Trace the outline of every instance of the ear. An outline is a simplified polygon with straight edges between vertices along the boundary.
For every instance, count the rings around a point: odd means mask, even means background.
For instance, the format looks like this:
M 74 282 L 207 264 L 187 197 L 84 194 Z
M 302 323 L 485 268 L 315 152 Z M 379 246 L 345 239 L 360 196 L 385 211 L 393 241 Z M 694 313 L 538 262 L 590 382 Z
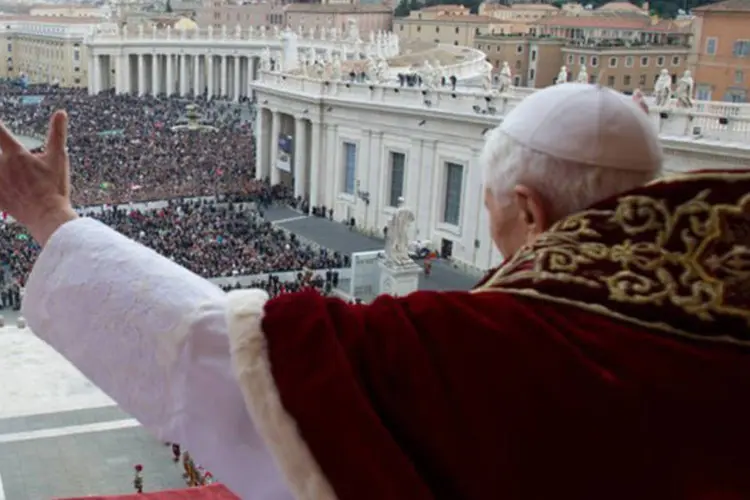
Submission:
M 514 189 L 514 193 L 518 201 L 519 213 L 523 223 L 527 229 L 527 233 L 529 237 L 534 238 L 548 229 L 551 221 L 545 200 L 536 190 L 524 185 L 517 185 Z

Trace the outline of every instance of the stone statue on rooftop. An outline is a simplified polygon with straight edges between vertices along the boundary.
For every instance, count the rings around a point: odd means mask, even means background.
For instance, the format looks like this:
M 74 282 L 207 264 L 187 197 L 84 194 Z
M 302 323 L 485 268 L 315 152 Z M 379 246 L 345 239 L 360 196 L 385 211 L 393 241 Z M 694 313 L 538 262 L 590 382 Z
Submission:
M 511 70 L 507 61 L 504 61 L 500 72 L 498 76 L 498 93 L 505 93 L 509 91 L 511 87 L 512 81 L 512 75 Z
M 562 84 L 567 82 L 568 80 L 568 73 L 567 68 L 566 66 L 562 66 L 559 73 L 557 77 L 556 84 Z
M 263 50 L 261 54 L 260 60 L 261 70 L 266 72 L 271 70 L 271 56 L 270 49 L 267 45 Z
M 276 39 L 280 38 L 280 30 L 278 26 L 274 25 L 273 28 L 273 37 Z
M 222 39 L 226 39 L 227 37 L 227 27 L 226 25 L 222 25 L 221 31 Z
M 680 79 L 677 84 L 676 97 L 678 106 L 684 108 L 692 108 L 693 105 L 692 98 L 694 87 L 694 81 L 689 70 L 686 70 Z
M 389 66 L 385 58 L 381 58 L 377 61 L 376 68 L 376 79 L 378 83 L 386 83 L 389 79 Z
M 339 39 L 339 32 L 338 28 L 335 26 L 330 28 L 330 37 L 331 41 L 338 41 Z
M 235 30 L 235 38 L 237 39 L 241 39 L 242 29 L 240 24 L 237 24 Z
M 577 83 L 588 83 L 589 79 L 589 76 L 587 70 L 586 65 L 581 65 L 576 80 Z
M 408 250 L 409 240 L 408 231 L 410 226 L 415 220 L 414 212 L 405 206 L 404 198 L 400 196 L 398 208 L 389 222 L 387 226 L 388 230 L 387 233 L 385 249 L 385 258 L 387 263 L 398 266 L 413 264 L 413 260 L 409 256 Z
M 260 26 L 259 31 L 259 36 L 261 39 L 265 39 L 266 37 L 266 27 L 264 26 Z
M 492 75 L 491 71 L 487 70 L 484 75 L 482 83 L 484 92 L 489 93 L 493 93 L 495 89 L 494 88 L 493 86 Z
M 340 58 L 338 53 L 333 53 L 332 67 L 331 76 L 332 80 L 336 81 L 340 81 L 342 77 L 342 62 Z
M 357 19 L 354 17 L 349 17 L 347 21 L 347 41 L 354 43 L 361 42 Z
M 365 67 L 365 73 L 368 80 L 372 82 L 377 82 L 377 62 L 373 56 L 369 56 L 366 60 Z
M 671 90 L 672 80 L 667 69 L 662 69 L 654 87 L 654 94 L 656 101 L 656 105 L 662 107 L 668 105 L 671 95 Z
M 434 69 L 431 64 L 427 59 L 421 67 L 418 72 L 419 75 L 422 81 L 422 85 L 430 89 L 435 88 L 436 84 L 434 80 Z
M 248 37 L 249 39 L 253 39 L 255 35 L 255 30 L 253 26 L 250 26 L 248 29 Z

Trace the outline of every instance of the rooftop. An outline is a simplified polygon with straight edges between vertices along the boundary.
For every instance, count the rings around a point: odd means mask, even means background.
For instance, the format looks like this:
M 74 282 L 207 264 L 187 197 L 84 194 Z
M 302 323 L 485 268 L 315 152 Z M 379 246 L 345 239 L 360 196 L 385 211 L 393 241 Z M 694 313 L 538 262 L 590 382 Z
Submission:
M 93 25 L 105 22 L 105 18 L 93 17 L 77 17 L 55 16 L 43 16 L 21 15 L 0 15 L 0 22 L 26 22 L 42 24 L 44 23 L 55 24 L 88 25 Z
M 502 20 L 494 17 L 477 15 L 473 14 L 459 15 L 445 14 L 447 15 L 439 15 L 432 18 L 422 19 L 414 17 L 410 17 L 394 19 L 394 22 L 416 23 L 420 24 L 424 23 L 437 22 L 443 23 L 448 22 L 453 24 L 462 23 L 475 23 L 479 24 L 498 23 L 498 24 L 503 22 Z
M 750 0 L 726 0 L 703 6 L 693 9 L 693 12 L 750 12 Z
M 550 17 L 540 20 L 536 24 L 539 26 L 544 26 L 570 28 L 600 28 L 630 30 L 634 30 L 651 32 L 676 33 L 690 33 L 690 23 L 671 20 L 664 20 L 656 22 L 647 16 L 591 15 L 582 15 L 580 16 L 558 16 Z
M 392 8 L 381 4 L 312 4 L 292 3 L 285 6 L 284 11 L 292 13 L 298 12 L 303 13 L 336 13 L 340 12 L 349 13 L 392 13 Z
M 629 2 L 622 2 L 614 1 L 603 5 L 597 8 L 596 11 L 603 12 L 633 12 L 644 13 L 643 9 Z

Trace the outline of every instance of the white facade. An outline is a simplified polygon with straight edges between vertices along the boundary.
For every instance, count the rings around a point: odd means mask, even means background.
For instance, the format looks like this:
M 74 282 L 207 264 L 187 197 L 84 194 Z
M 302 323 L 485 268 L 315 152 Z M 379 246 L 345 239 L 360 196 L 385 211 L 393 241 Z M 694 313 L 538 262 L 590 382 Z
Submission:
M 368 233 L 380 234 L 395 210 L 399 195 L 416 214 L 413 238 L 431 241 L 438 250 L 448 251 L 455 261 L 468 267 L 482 270 L 498 264 L 501 258 L 489 238 L 482 194 L 482 177 L 478 160 L 486 131 L 497 125 L 504 114 L 524 96 L 512 93 L 500 95 L 479 90 L 463 90 L 414 88 L 366 83 L 335 82 L 262 71 L 254 84 L 259 111 L 257 117 L 257 176 L 294 185 L 295 194 L 308 198 L 312 205 L 333 209 L 334 218 L 342 221 L 354 219 L 357 226 Z M 651 114 L 661 133 L 667 154 L 666 171 L 671 172 L 717 168 L 737 168 L 747 165 L 750 158 L 750 119 L 745 108 L 728 109 L 725 104 L 698 103 L 690 112 L 678 109 L 652 110 Z M 280 134 L 294 136 L 294 166 L 291 173 L 277 168 Z
M 317 32 L 304 37 L 290 32 L 267 32 L 263 29 L 242 30 L 238 27 L 215 30 L 210 27 L 206 30 L 190 29 L 177 30 L 139 27 L 135 29 L 119 28 L 115 25 L 99 25 L 85 40 L 89 55 L 89 93 L 96 93 L 113 88 L 118 93 L 136 92 L 140 95 L 167 93 L 183 96 L 205 93 L 211 97 L 225 97 L 235 100 L 252 95 L 249 86 L 255 78 L 264 54 L 287 69 L 295 67 L 301 54 L 314 60 L 338 54 L 341 59 L 359 59 L 367 55 L 390 57 L 397 55 L 399 50 L 398 38 L 392 34 L 371 35 L 369 42 L 343 37 L 336 33 Z

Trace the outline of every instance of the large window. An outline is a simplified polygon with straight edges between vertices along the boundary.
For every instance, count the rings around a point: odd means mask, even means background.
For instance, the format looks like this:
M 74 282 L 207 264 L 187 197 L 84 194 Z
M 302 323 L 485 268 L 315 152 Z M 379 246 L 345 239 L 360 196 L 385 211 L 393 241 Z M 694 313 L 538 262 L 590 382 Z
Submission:
M 403 195 L 405 168 L 405 154 L 398 152 L 390 152 L 390 182 L 389 199 L 388 201 L 390 206 L 398 206 L 399 200 Z
M 734 43 L 733 48 L 733 55 L 736 57 L 746 57 L 750 56 L 750 40 L 739 40 Z
M 443 222 L 458 226 L 460 222 L 460 214 L 462 193 L 463 171 L 463 165 L 450 162 L 446 162 L 445 166 L 446 172 L 445 199 L 444 198 Z
M 347 142 L 344 142 L 343 146 L 344 150 L 344 184 L 343 189 L 346 194 L 355 194 L 356 172 L 356 164 L 357 160 L 356 155 L 356 144 Z
M 696 99 L 703 101 L 708 101 L 712 100 L 712 89 L 710 85 L 702 84 L 698 84 L 696 94 Z
M 709 55 L 715 55 L 717 51 L 717 38 L 711 37 L 706 40 L 706 54 Z

